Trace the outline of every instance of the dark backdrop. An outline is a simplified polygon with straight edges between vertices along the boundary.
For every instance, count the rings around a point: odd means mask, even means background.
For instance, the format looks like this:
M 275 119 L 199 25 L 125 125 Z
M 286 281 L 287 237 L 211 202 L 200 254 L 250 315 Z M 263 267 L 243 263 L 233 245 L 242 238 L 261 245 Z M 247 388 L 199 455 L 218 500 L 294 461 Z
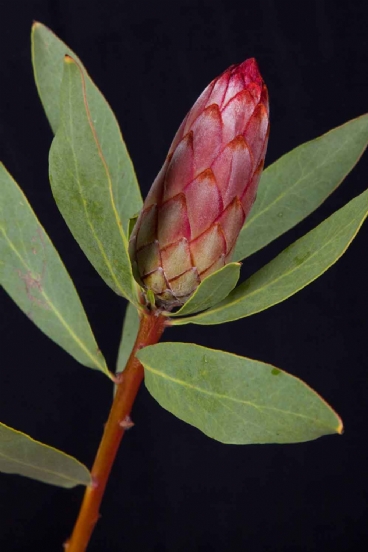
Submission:
M 252 1 L 213 0 L 133 1 L 24 0 L 2 3 L 0 116 L 1 159 L 19 182 L 64 259 L 82 299 L 101 347 L 112 367 L 115 361 L 125 304 L 106 287 L 73 240 L 53 202 L 47 178 L 47 154 L 52 137 L 32 80 L 29 35 L 32 18 L 47 24 L 78 53 L 117 114 L 145 196 L 160 166 L 178 124 L 207 83 L 231 64 L 255 55 L 270 91 L 272 126 L 267 165 L 289 150 L 367 111 L 367 9 L 365 1 Z M 91 552 L 286 551 L 358 552 L 367 546 L 367 363 L 367 227 L 365 225 L 344 257 L 323 277 L 287 301 L 261 314 L 220 327 L 186 327 L 165 332 L 165 340 L 191 341 L 272 363 L 302 378 L 335 407 L 345 421 L 345 434 L 302 444 L 278 446 L 226 446 L 211 440 L 160 408 L 143 387 L 133 410 L 136 427 L 125 436 L 102 507 L 102 516 L 90 546 Z M 108 412 L 112 390 L 109 381 L 102 375 L 81 366 L 40 332 L 8 298 L 1 292 L 1 421 L 76 456 L 90 467 Z M 60 550 L 77 514 L 83 491 L 81 487 L 68 491 L 16 476 L 0 475 L 2 551 L 13 552 Z M 243 279 L 288 245 L 367 187 L 367 155 L 339 189 L 315 214 L 243 264 Z

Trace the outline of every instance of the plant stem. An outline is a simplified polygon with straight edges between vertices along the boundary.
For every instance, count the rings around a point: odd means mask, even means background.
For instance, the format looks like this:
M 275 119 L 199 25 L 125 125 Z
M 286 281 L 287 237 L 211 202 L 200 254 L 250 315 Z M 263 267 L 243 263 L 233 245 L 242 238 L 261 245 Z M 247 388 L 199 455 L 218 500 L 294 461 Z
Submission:
M 141 316 L 140 325 L 136 341 L 124 371 L 121 375 L 117 390 L 97 453 L 91 473 L 93 484 L 86 489 L 80 511 L 71 536 L 65 545 L 66 552 L 84 552 L 88 545 L 91 535 L 99 517 L 99 509 L 111 469 L 120 443 L 125 431 L 132 425 L 129 416 L 135 399 L 144 375 L 143 367 L 135 356 L 136 352 L 144 347 L 158 342 L 164 330 L 166 319 L 157 311 L 152 313 L 144 312 Z

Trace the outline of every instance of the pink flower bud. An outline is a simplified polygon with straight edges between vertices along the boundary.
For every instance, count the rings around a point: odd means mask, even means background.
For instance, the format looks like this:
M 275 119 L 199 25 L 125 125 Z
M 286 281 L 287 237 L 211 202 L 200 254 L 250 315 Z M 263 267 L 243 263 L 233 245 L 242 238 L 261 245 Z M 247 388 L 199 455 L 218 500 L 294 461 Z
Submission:
M 130 239 L 130 253 L 134 272 L 141 285 L 155 294 L 158 304 L 168 309 L 185 303 L 203 279 L 229 262 L 239 233 L 254 202 L 266 152 L 269 129 L 269 113 L 267 89 L 260 75 L 255 59 L 249 59 L 241 64 L 232 66 L 210 84 L 203 92 L 185 118 L 172 143 L 163 167 L 156 178 L 146 199 Z

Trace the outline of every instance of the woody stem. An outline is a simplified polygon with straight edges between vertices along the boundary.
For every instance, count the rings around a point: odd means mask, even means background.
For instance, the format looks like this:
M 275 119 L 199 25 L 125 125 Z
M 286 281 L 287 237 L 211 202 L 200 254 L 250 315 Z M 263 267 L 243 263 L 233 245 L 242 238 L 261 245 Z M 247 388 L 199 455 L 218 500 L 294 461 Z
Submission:
M 99 517 L 99 510 L 111 469 L 122 438 L 129 425 L 129 416 L 135 399 L 144 375 L 143 367 L 135 356 L 136 352 L 144 347 L 158 342 L 165 328 L 165 317 L 157 312 L 144 312 L 141 316 L 139 331 L 132 351 L 124 371 L 117 386 L 117 390 L 91 472 L 92 476 L 92 485 L 86 489 L 80 511 L 71 536 L 65 545 L 66 552 L 85 552 L 92 533 Z

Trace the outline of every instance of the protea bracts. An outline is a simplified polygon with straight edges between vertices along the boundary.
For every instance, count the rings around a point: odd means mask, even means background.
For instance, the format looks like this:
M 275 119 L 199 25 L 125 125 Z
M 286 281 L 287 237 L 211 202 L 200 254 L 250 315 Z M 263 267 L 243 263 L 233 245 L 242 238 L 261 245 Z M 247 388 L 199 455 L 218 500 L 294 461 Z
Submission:
M 164 164 L 155 180 L 145 201 L 130 240 L 130 254 L 136 278 L 143 287 L 153 291 L 158 304 L 168 309 L 185 303 L 203 279 L 229 262 L 239 233 L 254 202 L 266 152 L 269 129 L 269 113 L 267 89 L 260 75 L 255 59 L 249 59 L 241 64 L 232 66 L 206 88 L 187 115 L 175 136 Z

